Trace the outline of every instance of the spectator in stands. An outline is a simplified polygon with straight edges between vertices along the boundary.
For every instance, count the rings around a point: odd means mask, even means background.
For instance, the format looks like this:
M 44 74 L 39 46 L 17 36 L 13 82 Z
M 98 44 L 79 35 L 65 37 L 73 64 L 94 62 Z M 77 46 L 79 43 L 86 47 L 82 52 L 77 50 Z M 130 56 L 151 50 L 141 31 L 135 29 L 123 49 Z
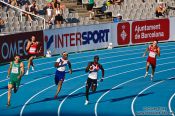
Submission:
M 90 19 L 94 19 L 94 16 L 93 7 L 95 4 L 94 0 L 89 0 L 88 2 L 87 11 L 88 9 Z
M 28 10 L 36 15 L 37 13 L 38 15 L 38 10 L 39 12 L 37 5 L 36 4 L 36 0 L 32 0 L 32 4 L 28 7 L 31 8 Z
M 123 0 L 113 0 L 113 3 L 116 4 L 120 5 L 125 1 Z
M 25 5 L 25 3 L 29 2 L 26 0 L 16 0 L 17 2 L 17 6 L 21 6 Z
M 51 3 L 48 3 L 46 10 L 46 13 L 48 17 L 52 17 L 53 13 L 53 8 Z
M 55 18 L 55 23 L 57 26 L 61 26 L 62 20 L 63 22 L 63 18 L 62 14 L 63 12 L 61 8 L 60 9 L 60 5 L 57 4 L 57 6 L 54 10 Z
M 77 5 L 82 5 L 82 0 L 77 0 Z
M 55 10 L 59 4 L 60 7 L 60 0 L 53 0 L 52 5 L 52 6 Z
M 156 12 L 155 10 L 156 17 L 165 17 L 166 16 L 166 12 L 167 10 L 164 3 L 163 2 L 159 2 L 157 7 L 156 8 Z
M 1 29 L 5 27 L 5 22 L 1 17 L 0 20 L 0 31 L 1 33 Z
M 123 22 L 124 21 L 121 14 L 117 14 L 117 17 L 114 17 L 113 20 L 114 23 Z
M 14 6 L 18 5 L 17 4 L 17 1 L 15 0 L 8 0 L 8 3 Z
M 23 10 L 29 12 L 30 10 L 28 2 L 26 2 L 24 6 L 22 8 Z M 32 19 L 31 15 L 27 13 L 23 13 L 23 14 L 26 18 L 28 21 L 32 21 Z
M 107 0 L 106 3 L 107 6 L 109 6 L 113 5 L 113 0 Z

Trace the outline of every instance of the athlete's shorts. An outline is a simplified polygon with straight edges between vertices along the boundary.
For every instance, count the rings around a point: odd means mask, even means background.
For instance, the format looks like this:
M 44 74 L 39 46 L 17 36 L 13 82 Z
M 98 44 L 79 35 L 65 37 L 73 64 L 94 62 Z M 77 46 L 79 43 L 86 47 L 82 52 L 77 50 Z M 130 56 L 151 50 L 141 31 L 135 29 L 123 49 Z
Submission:
M 156 58 L 154 58 L 148 57 L 147 60 L 147 62 L 149 62 L 153 68 L 156 68 Z
M 97 86 L 97 79 L 92 79 L 88 78 L 86 84 L 86 86 L 90 87 L 91 85 L 96 86 Z
M 19 79 L 16 77 L 10 77 L 10 79 L 8 83 L 9 84 L 13 84 L 11 85 L 16 86 L 17 89 L 20 85 L 21 79 Z
M 58 85 L 59 81 L 64 81 L 65 75 L 65 71 L 62 72 L 57 70 L 55 74 L 55 84 Z
M 36 54 L 28 54 L 27 60 L 28 59 L 33 56 L 33 58 L 36 58 Z

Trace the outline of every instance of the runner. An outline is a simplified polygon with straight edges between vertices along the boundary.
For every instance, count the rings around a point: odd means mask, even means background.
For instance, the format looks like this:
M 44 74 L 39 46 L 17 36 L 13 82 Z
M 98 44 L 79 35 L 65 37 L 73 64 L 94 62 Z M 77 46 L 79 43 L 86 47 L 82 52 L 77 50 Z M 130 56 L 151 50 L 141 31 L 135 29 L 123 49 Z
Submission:
M 146 72 L 144 77 L 145 79 L 148 75 L 149 67 L 151 64 L 152 68 L 151 80 L 153 80 L 156 66 L 156 60 L 157 54 L 160 58 L 160 49 L 157 44 L 158 44 L 158 41 L 153 41 L 153 44 L 152 45 L 148 45 L 150 46 L 148 47 L 143 55 L 143 57 L 146 56 L 147 51 L 149 54 L 147 59 L 146 68 Z
M 58 95 L 62 87 L 62 84 L 65 78 L 65 72 L 67 64 L 69 68 L 69 73 L 72 74 L 72 70 L 70 61 L 68 59 L 68 53 L 67 52 L 63 52 L 62 54 L 62 58 L 58 58 L 56 61 L 55 66 L 57 69 L 55 75 L 55 84 L 59 86 L 58 87 L 56 93 L 54 97 L 56 100 L 58 97 Z
M 95 92 L 97 87 L 97 82 L 98 76 L 97 78 L 97 73 L 99 70 L 99 68 L 102 72 L 102 77 L 100 81 L 102 82 L 104 78 L 104 70 L 101 64 L 98 63 L 99 59 L 99 56 L 94 56 L 94 61 L 89 63 L 85 71 L 88 72 L 89 72 L 88 78 L 86 84 L 86 99 L 85 104 L 86 106 L 89 102 L 89 89 L 91 88 L 93 92 Z
M 23 62 L 20 61 L 20 56 L 18 55 L 16 55 L 14 59 L 15 60 L 11 62 L 10 65 L 9 69 L 8 70 L 8 75 L 7 77 L 11 79 L 9 79 L 8 88 L 8 99 L 7 106 L 10 106 L 11 92 L 12 89 L 14 89 L 14 93 L 16 93 L 20 85 L 20 82 L 22 77 L 24 73 L 24 66 Z
M 35 36 L 32 36 L 31 41 L 28 41 L 27 45 L 26 50 L 27 51 L 29 56 L 28 63 L 27 71 L 26 71 L 25 75 L 28 75 L 29 74 L 30 66 L 32 66 L 32 70 L 34 71 L 34 68 L 33 59 L 37 57 L 36 56 L 40 51 L 41 48 L 39 48 L 39 42 L 37 41 L 36 40 Z

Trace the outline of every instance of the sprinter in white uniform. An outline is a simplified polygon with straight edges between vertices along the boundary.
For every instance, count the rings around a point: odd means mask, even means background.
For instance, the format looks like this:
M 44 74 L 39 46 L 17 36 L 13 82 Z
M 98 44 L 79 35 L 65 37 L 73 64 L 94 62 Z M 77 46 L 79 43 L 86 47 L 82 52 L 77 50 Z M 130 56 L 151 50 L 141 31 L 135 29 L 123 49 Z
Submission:
M 69 60 L 68 59 L 68 53 L 67 52 L 63 52 L 62 54 L 62 58 L 58 58 L 55 63 L 55 67 L 57 68 L 55 75 L 55 84 L 59 86 L 58 87 L 56 93 L 54 97 L 56 100 L 58 97 L 58 95 L 61 89 L 63 81 L 64 81 L 65 75 L 66 66 L 68 65 L 69 69 L 69 73 L 72 74 L 71 64 Z
M 101 82 L 102 82 L 104 78 L 104 70 L 101 64 L 98 63 L 99 59 L 99 58 L 98 56 L 94 56 L 94 61 L 89 63 L 85 71 L 88 72 L 89 72 L 88 78 L 86 84 L 86 99 L 85 104 L 86 106 L 89 102 L 89 96 L 88 98 L 89 94 L 89 89 L 91 88 L 93 92 L 95 92 L 97 87 L 97 78 L 98 80 L 97 74 L 98 76 L 97 71 L 98 73 L 99 69 L 102 71 L 102 75 Z

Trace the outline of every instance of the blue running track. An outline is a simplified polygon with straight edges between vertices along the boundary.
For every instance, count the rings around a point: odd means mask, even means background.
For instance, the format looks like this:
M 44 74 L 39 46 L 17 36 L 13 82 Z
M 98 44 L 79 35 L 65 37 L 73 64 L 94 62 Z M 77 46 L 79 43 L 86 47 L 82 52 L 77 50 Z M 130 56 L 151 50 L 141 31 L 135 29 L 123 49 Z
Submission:
M 143 45 L 115 48 L 111 50 L 106 49 L 102 50 L 90 51 L 79 53 L 70 54 L 69 58 L 72 64 L 73 70 L 73 74 L 71 75 L 67 73 L 62 89 L 57 100 L 53 99 L 57 87 L 54 84 L 54 74 L 55 72 L 54 63 L 59 56 L 55 56 L 51 58 L 42 58 L 34 60 L 35 67 L 35 71 L 31 70 L 28 76 L 23 76 L 20 88 L 16 95 L 12 92 L 11 106 L 6 108 L 7 98 L 7 89 L 8 79 L 6 79 L 8 67 L 9 65 L 0 66 L 0 116 L 10 116 L 14 115 L 23 116 L 36 115 L 45 116 L 49 115 L 60 116 L 69 116 L 67 115 L 76 116 L 118 116 L 125 115 L 123 116 L 140 115 L 170 115 L 174 116 L 173 111 L 175 112 L 175 42 L 168 42 L 166 43 L 159 43 L 161 50 L 161 56 L 157 60 L 157 66 L 155 76 L 153 81 L 150 80 L 150 75 L 144 79 L 146 60 L 147 57 L 142 57 L 147 45 Z M 84 70 L 90 60 L 92 61 L 94 55 L 99 55 L 101 64 L 102 64 L 105 70 L 105 80 L 98 83 L 98 87 L 96 93 L 90 93 L 90 103 L 86 106 L 84 105 L 85 99 L 85 82 L 87 78 L 87 75 Z M 25 68 L 28 63 L 24 60 Z M 99 72 L 99 77 L 101 76 L 101 72 Z M 149 73 L 151 73 L 151 69 Z

